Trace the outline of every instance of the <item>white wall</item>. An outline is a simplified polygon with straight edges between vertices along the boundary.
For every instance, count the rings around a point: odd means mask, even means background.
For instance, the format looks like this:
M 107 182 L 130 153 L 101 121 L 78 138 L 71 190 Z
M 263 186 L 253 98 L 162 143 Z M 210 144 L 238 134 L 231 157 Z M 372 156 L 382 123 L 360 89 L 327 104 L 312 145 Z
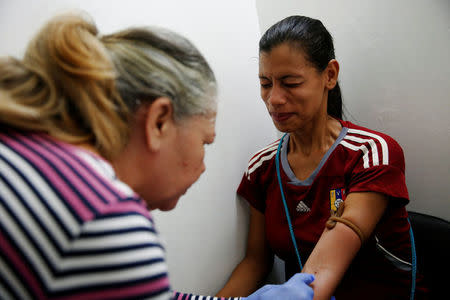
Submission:
M 211 64 L 218 79 L 220 100 L 216 142 L 207 149 L 206 163 L 207 170 L 198 181 L 180 201 L 179 205 L 174 211 L 166 213 L 154 213 L 159 228 L 167 243 L 168 259 L 172 286 L 178 290 L 207 294 L 212 294 L 221 288 L 234 267 L 243 255 L 247 228 L 247 218 L 243 203 L 235 199 L 235 191 L 251 154 L 277 137 L 271 122 L 259 100 L 257 72 L 257 43 L 260 34 L 254 0 L 248 1 L 233 0 L 223 1 L 193 0 L 185 1 L 167 0 L 163 1 L 83 0 L 18 0 L 10 1 L 0 0 L 0 55 L 21 55 L 27 42 L 42 23 L 56 12 L 65 11 L 69 8 L 82 8 L 93 16 L 101 32 L 106 33 L 132 25 L 158 25 L 167 27 L 187 36 L 199 47 Z
M 329 30 L 334 38 L 337 58 L 341 65 L 340 81 L 348 119 L 361 125 L 387 133 L 396 139 L 402 146 L 405 154 L 407 183 L 411 200 L 407 209 L 431 214 L 445 219 L 450 220 L 450 12 L 450 0 L 339 0 L 306 1 L 290 0 L 256 0 L 262 33 L 271 25 L 285 17 L 297 14 L 320 19 Z

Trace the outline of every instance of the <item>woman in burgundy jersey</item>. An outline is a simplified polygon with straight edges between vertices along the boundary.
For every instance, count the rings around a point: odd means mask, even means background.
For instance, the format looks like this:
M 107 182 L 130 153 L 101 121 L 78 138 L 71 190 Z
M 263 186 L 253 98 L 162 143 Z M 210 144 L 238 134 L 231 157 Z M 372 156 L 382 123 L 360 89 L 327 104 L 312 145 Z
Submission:
M 338 299 L 411 299 L 413 269 L 408 219 L 405 207 L 409 200 L 404 173 L 404 159 L 401 147 L 389 136 L 342 120 L 342 100 L 338 82 L 339 64 L 335 58 L 332 37 L 320 21 L 302 16 L 291 16 L 277 23 L 267 30 L 260 41 L 259 74 L 262 98 L 277 129 L 285 134 L 283 138 L 258 151 L 251 159 L 237 192 L 251 204 L 250 223 L 246 255 L 233 272 L 228 282 L 218 295 L 226 296 L 250 293 L 261 285 L 272 267 L 274 254 L 286 261 L 286 273 L 288 277 L 299 271 L 316 274 L 316 279 L 313 284 L 314 299 L 329 299 L 333 294 Z M 416 299 L 424 299 L 426 292 L 418 277 L 416 288 Z

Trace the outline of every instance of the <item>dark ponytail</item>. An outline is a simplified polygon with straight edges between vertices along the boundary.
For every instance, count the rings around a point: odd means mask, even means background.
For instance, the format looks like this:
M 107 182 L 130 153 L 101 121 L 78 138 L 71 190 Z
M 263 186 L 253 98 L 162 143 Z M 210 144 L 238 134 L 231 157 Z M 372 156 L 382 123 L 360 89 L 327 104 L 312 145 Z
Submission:
M 260 40 L 259 47 L 259 52 L 269 52 L 274 48 L 284 43 L 289 43 L 303 50 L 306 55 L 308 60 L 320 71 L 324 71 L 330 60 L 334 59 L 335 55 L 332 37 L 324 26 L 321 21 L 303 16 L 290 16 L 271 26 L 264 34 Z M 327 113 L 333 117 L 338 119 L 342 119 L 342 98 L 340 88 L 338 82 L 336 85 L 328 94 Z

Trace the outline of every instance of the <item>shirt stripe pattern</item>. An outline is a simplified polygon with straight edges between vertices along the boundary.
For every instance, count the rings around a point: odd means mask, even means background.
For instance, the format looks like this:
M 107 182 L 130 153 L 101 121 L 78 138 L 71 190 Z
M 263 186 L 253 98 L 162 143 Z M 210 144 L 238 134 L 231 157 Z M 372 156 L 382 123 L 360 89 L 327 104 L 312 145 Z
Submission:
M 260 150 L 253 156 L 249 162 L 245 175 L 247 176 L 248 180 L 250 180 L 250 175 L 266 161 L 269 160 L 275 156 L 277 151 L 278 145 L 280 141 L 280 140 L 275 141 L 277 142 L 272 143 Z
M 363 167 L 366 169 L 372 166 L 377 166 L 381 164 L 385 165 L 389 165 L 389 156 L 388 147 L 386 141 L 380 136 L 376 134 L 366 131 L 357 129 L 349 129 L 347 134 L 344 138 L 340 143 L 343 146 L 354 151 L 361 151 L 363 154 Z M 380 152 L 381 154 L 381 160 L 380 157 Z
M 238 297 L 228 297 L 230 298 L 222 297 L 203 296 L 188 294 L 184 294 L 176 292 L 174 292 L 173 299 L 176 300 L 244 300 L 244 298 Z
M 11 132 L 0 134 L 0 294 L 10 299 L 104 299 L 137 298 L 167 299 L 171 298 L 165 255 L 151 217 L 142 200 L 114 176 L 112 168 L 103 160 L 82 150 L 38 134 L 26 135 Z

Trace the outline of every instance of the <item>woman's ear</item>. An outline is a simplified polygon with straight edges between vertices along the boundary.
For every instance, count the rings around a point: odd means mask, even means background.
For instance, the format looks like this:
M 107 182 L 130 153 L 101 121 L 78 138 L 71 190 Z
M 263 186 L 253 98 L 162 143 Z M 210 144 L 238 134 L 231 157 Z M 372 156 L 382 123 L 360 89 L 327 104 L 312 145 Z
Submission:
M 336 59 L 331 59 L 333 60 L 330 60 L 324 72 L 325 72 L 326 77 L 326 86 L 328 90 L 332 89 L 336 86 L 338 78 L 339 72 L 339 64 Z
M 145 126 L 144 130 L 146 141 L 147 146 L 150 151 L 156 151 L 160 150 L 162 144 L 173 132 L 175 125 L 173 113 L 174 113 L 172 103 L 170 99 L 166 97 L 160 97 L 155 100 L 146 108 L 146 112 L 144 126 Z

